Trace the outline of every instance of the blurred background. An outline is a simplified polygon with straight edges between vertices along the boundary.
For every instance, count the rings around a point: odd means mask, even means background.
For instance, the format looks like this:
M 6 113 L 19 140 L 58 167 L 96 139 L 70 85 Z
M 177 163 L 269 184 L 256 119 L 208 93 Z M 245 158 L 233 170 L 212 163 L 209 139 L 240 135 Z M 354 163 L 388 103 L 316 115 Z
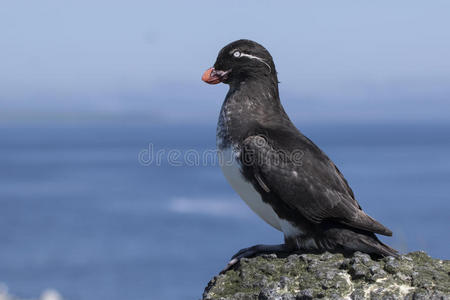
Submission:
M 0 297 L 36 298 L 49 287 L 67 299 L 199 299 L 207 283 L 237 250 L 259 243 L 281 243 L 282 235 L 254 215 L 231 189 L 215 163 L 186 163 L 185 155 L 193 150 L 199 153 L 215 148 L 215 128 L 219 110 L 227 90 L 227 85 L 208 86 L 199 80 L 203 71 L 213 65 L 218 51 L 228 43 L 240 38 L 252 39 L 264 45 L 272 53 L 279 75 L 282 102 L 295 124 L 331 157 L 347 178 L 363 208 L 371 215 L 394 231 L 394 236 L 382 240 L 403 252 L 423 250 L 435 257 L 449 259 L 450 106 L 450 2 L 442 0 L 431 1 L 291 1 L 280 3 L 265 1 L 98 1 L 15 0 L 0 3 L 0 279 Z M 174 149 L 181 154 L 176 164 L 168 162 L 167 152 Z M 151 160 L 153 154 L 162 153 L 160 161 Z

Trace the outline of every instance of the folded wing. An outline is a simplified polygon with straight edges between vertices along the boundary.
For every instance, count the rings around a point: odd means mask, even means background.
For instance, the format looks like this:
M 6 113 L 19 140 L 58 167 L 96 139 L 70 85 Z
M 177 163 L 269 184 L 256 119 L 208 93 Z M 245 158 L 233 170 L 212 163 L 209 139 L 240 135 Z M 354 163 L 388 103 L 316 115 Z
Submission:
M 295 210 L 305 218 L 314 223 L 320 223 L 328 220 L 332 220 L 352 227 L 390 236 L 392 232 L 380 223 L 363 212 L 346 180 L 331 160 L 311 141 L 297 131 L 278 131 L 274 135 L 268 129 L 264 134 L 248 136 L 241 144 L 241 161 L 243 168 L 250 168 L 252 173 L 265 192 L 273 193 L 291 209 Z

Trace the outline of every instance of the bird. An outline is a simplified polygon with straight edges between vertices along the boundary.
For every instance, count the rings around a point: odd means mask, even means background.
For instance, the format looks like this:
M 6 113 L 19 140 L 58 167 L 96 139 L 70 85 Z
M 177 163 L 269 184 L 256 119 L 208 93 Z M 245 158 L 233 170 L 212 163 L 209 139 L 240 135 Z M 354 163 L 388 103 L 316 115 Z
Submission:
M 230 87 L 221 108 L 217 124 L 216 141 L 220 166 L 225 177 L 231 186 L 254 212 L 266 222 L 284 234 L 284 243 L 277 245 L 257 245 L 242 249 L 232 256 L 224 271 L 229 269 L 243 258 L 248 258 L 264 254 L 317 253 L 325 252 L 349 254 L 359 251 L 377 257 L 398 256 L 398 251 L 381 242 L 375 234 L 392 236 L 392 231 L 364 212 L 344 176 L 328 156 L 308 138 L 299 131 L 290 119 L 281 103 L 278 86 L 279 82 L 274 62 L 270 52 L 257 42 L 245 38 L 230 43 L 221 49 L 213 66 L 203 73 L 202 80 L 209 84 L 225 83 Z

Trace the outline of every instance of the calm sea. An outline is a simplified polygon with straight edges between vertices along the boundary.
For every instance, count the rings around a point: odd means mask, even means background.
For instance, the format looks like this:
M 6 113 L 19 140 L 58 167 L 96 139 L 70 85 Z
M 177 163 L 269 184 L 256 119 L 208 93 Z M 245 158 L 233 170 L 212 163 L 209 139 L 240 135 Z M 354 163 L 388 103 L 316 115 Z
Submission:
M 254 215 L 228 186 L 215 162 L 203 156 L 204 152 L 215 148 L 215 125 L 195 126 L 168 126 L 145 124 L 131 125 L 126 121 L 112 123 L 96 124 L 42 123 L 34 124 L 0 123 L 0 281 L 8 286 L 11 294 L 24 298 L 36 297 L 47 288 L 57 289 L 66 299 L 96 300 L 101 299 L 199 299 L 209 279 L 217 273 L 237 250 L 258 243 L 281 243 L 282 235 Z M 450 124 L 305 124 L 297 123 L 303 132 L 318 144 L 335 162 L 347 178 L 363 208 L 371 215 L 394 231 L 394 237 L 382 239 L 402 251 L 424 250 L 436 257 L 450 259 L 450 233 L 449 228 L 450 206 Z

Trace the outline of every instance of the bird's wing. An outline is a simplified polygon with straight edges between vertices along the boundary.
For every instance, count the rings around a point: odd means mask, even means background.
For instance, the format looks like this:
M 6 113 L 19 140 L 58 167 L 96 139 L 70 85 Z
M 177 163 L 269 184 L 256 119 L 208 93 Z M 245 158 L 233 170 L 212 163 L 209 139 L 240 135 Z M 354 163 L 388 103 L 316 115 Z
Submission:
M 392 235 L 391 231 L 374 219 L 364 213 L 353 195 L 352 191 L 347 182 L 331 160 L 311 141 L 297 131 L 291 130 L 283 131 L 277 130 L 276 134 L 266 130 L 264 135 L 253 135 L 246 138 L 241 144 L 241 154 L 240 158 L 244 173 L 253 175 L 265 193 L 273 193 L 291 209 L 296 211 L 313 223 L 320 223 L 327 220 L 332 220 L 353 227 L 385 235 Z

